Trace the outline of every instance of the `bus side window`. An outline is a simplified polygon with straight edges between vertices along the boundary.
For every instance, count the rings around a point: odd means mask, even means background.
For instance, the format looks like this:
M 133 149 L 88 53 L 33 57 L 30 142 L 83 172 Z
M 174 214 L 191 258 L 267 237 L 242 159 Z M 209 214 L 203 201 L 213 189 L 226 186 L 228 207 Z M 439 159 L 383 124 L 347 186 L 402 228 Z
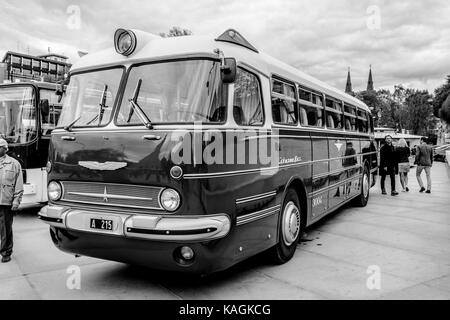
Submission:
M 258 78 L 254 75 L 238 67 L 237 78 L 235 84 L 233 110 L 233 114 L 236 124 L 244 126 L 259 126 L 263 124 L 264 120 L 261 97 L 260 84 Z
M 295 93 L 295 86 L 285 83 L 281 81 L 273 80 L 272 105 L 272 109 L 273 121 L 276 123 L 292 125 L 296 125 L 298 121 L 298 111 L 296 98 Z

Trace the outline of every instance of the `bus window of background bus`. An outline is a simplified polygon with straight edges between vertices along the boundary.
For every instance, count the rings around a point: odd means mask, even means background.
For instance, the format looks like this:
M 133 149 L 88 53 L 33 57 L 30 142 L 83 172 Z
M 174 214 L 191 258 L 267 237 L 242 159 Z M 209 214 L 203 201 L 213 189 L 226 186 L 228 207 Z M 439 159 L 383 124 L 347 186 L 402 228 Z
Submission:
M 114 103 L 118 90 L 123 72 L 122 67 L 113 69 L 76 74 L 71 76 L 69 85 L 67 88 L 62 110 L 58 127 L 67 126 L 79 118 L 73 127 L 94 127 L 106 125 L 110 120 Z M 105 103 L 103 104 L 103 97 L 105 97 Z
M 188 123 L 200 122 L 205 123 L 223 123 L 226 118 L 226 104 L 227 86 L 222 84 L 220 78 L 220 62 L 209 60 L 187 60 L 179 61 L 165 62 L 135 66 L 131 68 L 121 105 L 116 121 L 118 125 L 143 125 L 129 102 L 135 93 L 139 80 L 143 80 L 138 96 L 137 103 L 153 124 Z
M 48 114 L 41 113 L 41 125 L 42 135 L 49 135 L 56 126 L 58 122 L 60 115 L 62 109 L 58 102 L 58 97 L 55 93 L 55 90 L 41 89 L 39 95 L 41 110 L 41 112 L 46 104 L 48 109 Z
M 351 131 L 356 132 L 357 128 L 356 123 L 356 107 L 349 105 L 345 103 L 344 106 L 344 118 L 345 130 L 347 131 Z
M 343 122 L 342 116 L 343 118 L 342 111 L 342 105 L 340 101 L 330 98 L 326 98 L 327 116 L 327 128 L 332 129 L 336 129 L 340 130 L 343 129 L 342 120 Z
M 324 115 L 322 97 L 320 94 L 313 93 L 307 89 L 299 88 L 300 114 L 301 126 L 323 127 L 323 113 Z
M 295 89 L 294 85 L 288 84 L 277 80 L 273 80 L 272 85 L 272 111 L 273 119 L 274 123 L 290 125 L 297 125 L 298 117 L 298 112 L 297 103 L 295 95 Z
M 33 87 L 4 87 L 0 89 L 0 135 L 9 143 L 26 143 L 32 141 L 36 136 L 36 117 L 35 94 Z
M 238 125 L 247 126 L 261 126 L 264 122 L 264 116 L 262 106 L 261 94 L 259 81 L 257 77 L 251 73 L 239 68 L 237 74 L 237 78 L 235 84 L 234 96 L 233 111 L 234 120 Z

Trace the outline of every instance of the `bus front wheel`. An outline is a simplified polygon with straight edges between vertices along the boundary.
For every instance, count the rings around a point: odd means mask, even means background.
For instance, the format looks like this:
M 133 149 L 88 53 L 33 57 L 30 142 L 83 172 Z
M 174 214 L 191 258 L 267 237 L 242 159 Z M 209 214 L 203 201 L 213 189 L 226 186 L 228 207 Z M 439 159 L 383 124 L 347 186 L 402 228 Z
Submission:
M 370 175 L 369 170 L 367 166 L 364 166 L 364 169 L 363 174 L 361 180 L 361 190 L 360 195 L 356 198 L 354 200 L 354 205 L 360 207 L 364 207 L 367 205 L 369 197 L 370 183 Z
M 303 224 L 301 210 L 297 193 L 293 189 L 289 189 L 286 194 L 278 223 L 278 242 L 269 252 L 274 263 L 279 264 L 285 263 L 291 259 L 295 253 L 298 243 L 303 231 Z

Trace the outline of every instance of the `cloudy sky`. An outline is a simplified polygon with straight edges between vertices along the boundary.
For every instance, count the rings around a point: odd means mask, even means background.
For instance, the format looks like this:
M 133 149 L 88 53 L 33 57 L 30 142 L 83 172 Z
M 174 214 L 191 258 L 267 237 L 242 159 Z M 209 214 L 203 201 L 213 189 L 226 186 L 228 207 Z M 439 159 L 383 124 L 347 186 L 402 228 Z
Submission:
M 304 71 L 341 89 L 345 88 L 347 68 L 351 67 L 354 90 L 365 89 L 369 68 L 372 64 L 376 88 L 391 88 L 396 84 L 432 90 L 444 82 L 446 75 L 450 74 L 450 2 L 446 0 L 411 1 L 395 0 L 226 0 L 125 0 L 78 0 L 0 0 L 0 56 L 7 50 L 43 54 L 51 47 L 52 52 L 66 54 L 74 62 L 78 59 L 77 50 L 83 50 L 91 52 L 112 45 L 113 32 L 119 27 L 129 27 L 154 33 L 167 32 L 173 25 L 189 29 L 195 34 L 218 35 L 228 28 L 234 28 L 241 32 L 254 46 Z

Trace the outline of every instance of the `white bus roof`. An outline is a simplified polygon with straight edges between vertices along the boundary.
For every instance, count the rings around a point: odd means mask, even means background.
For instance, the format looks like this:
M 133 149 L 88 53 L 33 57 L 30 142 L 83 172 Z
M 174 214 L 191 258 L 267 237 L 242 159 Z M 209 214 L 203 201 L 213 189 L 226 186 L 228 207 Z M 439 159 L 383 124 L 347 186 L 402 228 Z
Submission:
M 111 48 L 95 53 L 89 54 L 83 57 L 76 63 L 72 66 L 71 73 L 93 69 L 122 65 L 128 65 L 158 60 L 164 60 L 182 57 L 190 57 L 206 55 L 217 56 L 214 52 L 215 49 L 219 49 L 223 52 L 225 57 L 232 57 L 236 59 L 238 63 L 244 63 L 254 68 L 268 76 L 275 75 L 295 82 L 306 87 L 323 93 L 353 105 L 370 112 L 368 107 L 361 101 L 283 62 L 261 52 L 257 52 L 236 44 L 220 41 L 216 41 L 213 37 L 201 36 L 185 36 L 164 38 L 140 31 L 136 30 L 136 34 L 144 37 L 137 37 L 138 46 L 135 52 L 127 57 L 116 52 L 113 42 Z

